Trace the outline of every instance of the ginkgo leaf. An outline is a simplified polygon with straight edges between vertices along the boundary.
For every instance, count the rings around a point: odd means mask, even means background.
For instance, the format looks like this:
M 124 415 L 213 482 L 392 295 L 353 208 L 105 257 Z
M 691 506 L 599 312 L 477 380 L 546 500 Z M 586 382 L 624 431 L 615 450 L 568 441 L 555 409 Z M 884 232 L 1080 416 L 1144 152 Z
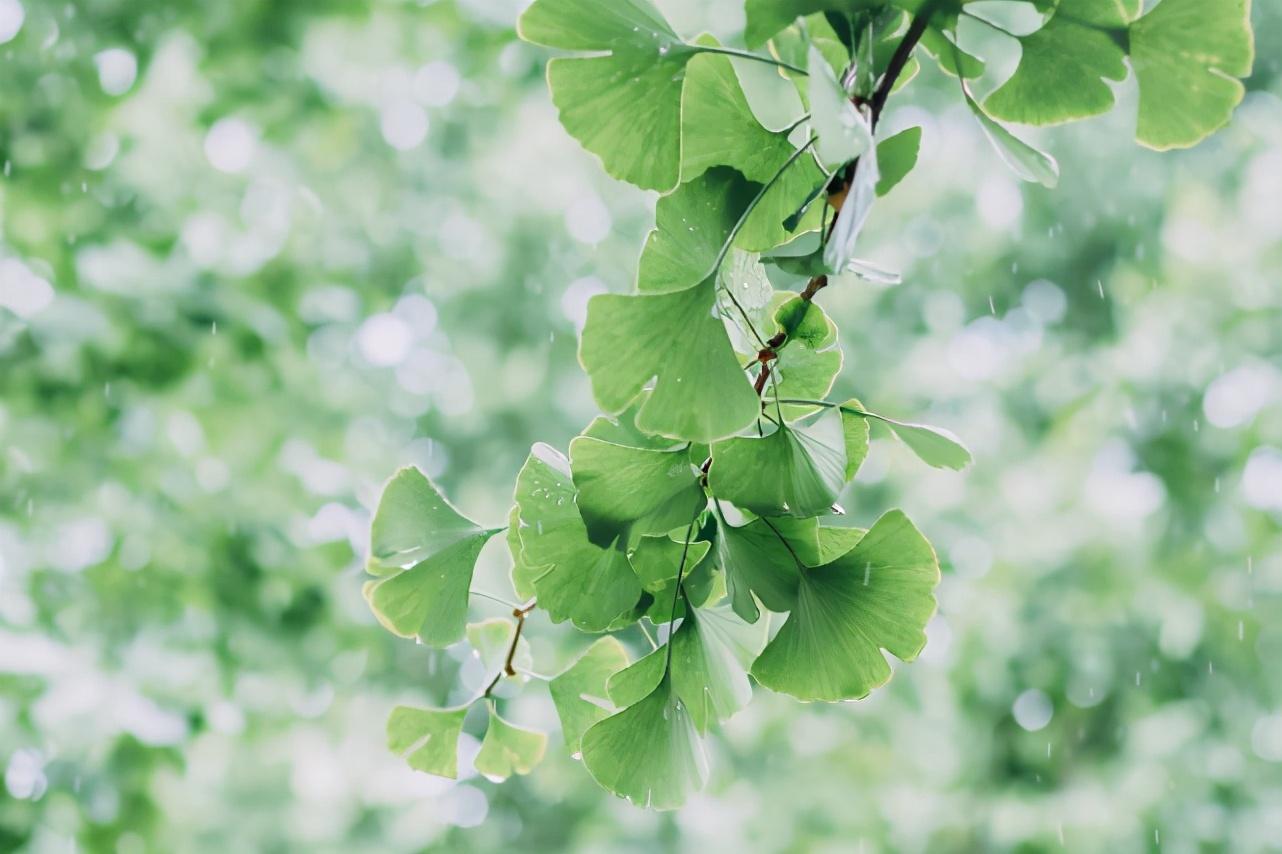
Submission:
M 685 446 L 681 443 L 664 437 L 647 434 L 636 428 L 634 416 L 649 395 L 644 391 L 631 405 L 622 412 L 612 416 L 599 415 L 592 420 L 581 435 L 627 447 L 670 451 Z
M 817 138 L 815 152 L 829 170 L 839 167 L 861 155 L 873 145 L 871 125 L 854 105 L 840 84 L 828 63 L 815 47 L 811 47 L 808 56 L 808 89 L 811 111 L 811 123 Z
M 901 422 L 885 419 L 881 419 L 922 461 L 933 467 L 960 470 L 966 467 L 972 460 L 971 454 L 957 437 L 945 429 L 926 425 Z
M 691 609 L 672 638 L 672 653 L 671 671 L 674 688 L 688 711 L 696 729 L 704 733 L 715 724 L 729 719 L 750 701 L 752 693 L 746 670 L 764 646 L 768 632 L 769 620 L 760 620 L 754 625 L 743 623 L 726 605 L 704 609 Z
M 737 222 L 758 188 L 728 166 L 708 169 L 699 176 L 684 183 L 670 194 L 660 198 L 656 206 L 656 225 L 647 237 L 638 266 L 637 287 L 640 292 L 660 293 L 683 290 L 697 284 L 707 278 L 715 261 Z
M 387 744 L 390 751 L 405 758 L 410 767 L 416 770 L 452 779 L 457 777 L 458 742 L 468 707 L 449 709 L 437 709 L 396 706 L 387 720 Z
M 667 809 L 679 807 L 705 784 L 708 770 L 704 747 L 685 704 L 679 701 L 670 676 L 663 676 L 655 687 L 639 701 L 591 726 L 582 737 L 582 754 L 585 767 L 601 786 L 639 806 Z
M 391 632 L 401 637 L 418 639 L 428 646 L 444 647 L 461 639 L 466 622 L 469 589 L 477 557 L 485 543 L 485 537 L 474 537 L 462 541 L 403 571 L 388 577 L 367 582 L 362 592 L 379 622 Z
M 568 460 L 553 448 L 537 443 L 517 477 L 516 501 L 520 510 L 523 558 L 528 564 L 546 568 L 533 582 L 539 604 L 555 622 L 569 620 L 584 631 L 602 631 L 637 604 L 642 592 L 640 584 L 629 563 L 622 544 L 603 549 L 592 543 L 575 503 L 575 492 Z
M 1239 78 L 1250 75 L 1254 59 L 1249 0 L 1164 0 L 1132 24 L 1129 31 L 1130 55 L 1139 87 L 1139 114 L 1136 137 L 1141 144 L 1159 150 L 1193 146 L 1227 123 L 1245 91 Z
M 845 484 L 846 454 L 841 420 L 838 413 L 825 409 L 809 423 L 784 424 L 763 438 L 737 437 L 714 444 L 712 452 L 713 461 L 708 477 L 709 487 L 715 496 L 762 515 L 807 517 L 826 512 Z
M 820 11 L 831 10 L 844 12 L 856 8 L 858 3 L 850 0 L 746 0 L 745 7 L 747 21 L 743 37 L 749 47 L 758 47 L 777 33 L 790 25 L 797 17 L 804 17 Z
M 813 562 L 817 565 L 831 562 L 850 551 L 856 546 L 866 533 L 866 529 L 819 525 L 817 529 L 818 549 L 818 559 Z
M 570 457 L 573 482 L 578 491 L 577 504 L 591 541 L 604 548 L 617 540 L 632 542 L 634 535 L 661 534 L 688 523 L 706 505 L 706 498 L 686 449 L 666 451 L 635 448 L 581 436 L 570 442 Z
M 690 288 L 669 293 L 625 295 L 601 294 L 591 298 L 580 345 L 580 359 L 588 373 L 596 400 L 603 410 L 612 413 L 622 411 L 653 378 L 654 388 L 636 416 L 637 427 L 645 432 L 698 442 L 710 442 L 738 432 L 757 418 L 758 399 L 736 358 L 721 320 L 712 314 L 716 289 L 712 278 Z M 707 394 L 708 389 L 717 389 L 716 395 Z
M 399 470 L 385 485 L 371 524 L 370 562 L 383 569 L 404 567 L 421 561 L 461 541 L 486 534 L 482 527 L 464 516 L 450 504 L 423 473 L 415 467 L 406 467 Z
M 545 733 L 517 726 L 501 718 L 491 704 L 488 727 L 479 751 L 474 760 L 474 768 L 492 782 L 500 782 L 515 774 L 529 774 L 542 759 L 546 751 L 547 737 Z
M 922 128 L 916 125 L 877 142 L 877 157 L 880 173 L 876 186 L 876 196 L 882 197 L 888 194 L 915 166 L 919 152 Z
M 746 622 L 754 623 L 759 619 L 758 598 L 768 610 L 782 613 L 791 610 L 795 604 L 802 566 L 821 563 L 816 521 L 812 518 L 804 519 L 777 518 L 756 520 L 740 527 L 732 527 L 721 517 L 716 542 L 718 559 L 725 574 L 727 589 L 734 612 Z
M 1022 54 L 1015 73 L 984 101 L 984 110 L 996 118 L 1028 124 L 1045 125 L 1075 120 L 1105 112 L 1113 106 L 1115 98 L 1106 80 L 1120 81 L 1126 78 L 1126 31 L 1130 15 L 1119 0 L 1061 0 L 1042 28 L 1019 38 Z
M 608 4 L 591 0 L 535 0 L 518 21 L 518 33 L 525 40 L 548 47 L 579 51 L 599 52 L 604 55 L 555 58 L 548 63 L 548 82 L 564 128 L 588 150 L 600 157 L 607 173 L 641 187 L 665 192 L 677 185 L 680 169 L 680 128 L 681 96 L 686 64 L 696 54 L 673 30 L 661 13 L 647 0 L 613 0 Z
M 682 181 L 687 182 L 718 166 L 732 167 L 755 185 L 753 193 L 779 175 L 750 213 L 734 242 L 743 249 L 756 250 L 770 248 L 787 238 L 788 231 L 782 224 L 816 184 L 823 184 L 824 177 L 811 158 L 805 158 L 781 172 L 797 150 L 786 134 L 769 131 L 760 124 L 753 113 L 729 58 L 719 54 L 704 54 L 690 62 L 682 103 Z M 797 227 L 817 227 L 817 214 Z
M 510 571 L 510 578 L 514 591 L 519 599 L 527 600 L 535 596 L 533 584 L 535 578 L 543 572 L 545 568 L 532 566 L 524 559 L 520 536 L 520 526 L 519 507 L 514 505 L 509 512 L 508 527 L 505 533 L 505 538 L 512 561 L 512 567 Z
M 891 669 L 882 652 L 883 648 L 903 661 L 913 660 L 925 644 L 925 626 L 936 608 L 933 591 L 939 580 L 938 562 L 930 545 L 900 511 L 892 511 L 882 516 L 851 550 L 832 562 L 802 571 L 796 604 L 784 624 L 752 666 L 752 675 L 767 688 L 805 700 L 835 701 L 861 698 L 890 679 Z
M 862 405 L 858 400 L 852 399 L 843 404 L 841 416 L 846 454 L 846 463 L 845 476 L 847 481 L 852 480 L 868 453 L 870 433 L 867 418 L 857 413 L 864 411 Z
M 946 74 L 969 80 L 982 76 L 985 70 L 985 64 L 983 60 L 963 50 L 955 44 L 951 36 L 940 27 L 931 26 L 923 33 L 920 43 L 922 48 L 936 60 L 941 70 Z
M 1055 159 L 1016 136 L 989 116 L 973 98 L 964 82 L 962 88 L 965 100 L 991 144 L 1003 161 L 1022 180 L 1039 183 L 1048 188 L 1053 188 L 1058 184 L 1059 168 Z
M 466 621 L 469 589 L 477 557 L 487 540 L 501 529 L 484 529 L 455 510 L 417 468 L 402 468 L 385 486 L 371 528 L 371 567 L 377 569 L 383 577 L 366 583 L 362 591 L 378 621 L 393 633 L 406 638 L 416 637 L 429 646 L 446 646 L 462 638 Z M 409 568 L 397 572 L 395 567 L 412 562 Z
M 549 681 L 549 691 L 561 722 L 563 736 L 572 754 L 578 754 L 583 733 L 591 726 L 608 715 L 609 696 L 605 685 L 611 676 L 627 667 L 629 663 L 627 652 L 621 643 L 611 635 L 598 639 L 568 668 Z

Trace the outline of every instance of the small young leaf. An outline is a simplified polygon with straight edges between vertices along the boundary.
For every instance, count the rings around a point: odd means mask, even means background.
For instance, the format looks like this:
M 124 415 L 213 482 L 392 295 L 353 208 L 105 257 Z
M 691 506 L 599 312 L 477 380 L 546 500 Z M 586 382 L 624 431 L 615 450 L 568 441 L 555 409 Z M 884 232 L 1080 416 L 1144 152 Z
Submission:
M 606 707 L 609 702 L 606 686 L 609 677 L 629 666 L 628 655 L 622 644 L 612 636 L 605 636 L 594 642 L 573 664 L 550 681 L 549 690 L 561 722 L 563 735 L 571 754 L 578 754 L 583 733 L 592 725 L 609 714 Z
M 405 757 L 410 767 L 416 770 L 452 779 L 457 777 L 457 745 L 467 711 L 466 707 L 454 709 L 423 709 L 398 705 L 392 711 L 387 722 L 387 744 L 390 751 Z
M 837 701 L 862 698 L 888 680 L 892 671 L 881 650 L 885 649 L 905 662 L 914 659 L 926 642 L 924 628 L 936 608 L 933 591 L 939 580 L 939 567 L 932 547 L 900 511 L 891 511 L 880 518 L 849 552 L 831 562 L 802 572 L 796 606 L 772 641 L 754 663 L 751 674 L 765 687 L 805 700 Z
M 488 728 L 474 762 L 477 771 L 493 782 L 501 782 L 514 774 L 529 774 L 542 759 L 546 751 L 547 737 L 545 733 L 516 726 L 505 720 L 491 707 Z
M 668 537 L 644 537 L 630 556 L 632 565 L 645 590 L 655 598 L 650 614 L 651 621 L 657 624 L 668 621 L 670 617 L 676 579 L 682 564 L 683 551 L 685 555 L 684 572 L 688 573 L 703 560 L 712 545 L 707 541 L 692 541 L 687 548 L 683 542 L 678 542 Z

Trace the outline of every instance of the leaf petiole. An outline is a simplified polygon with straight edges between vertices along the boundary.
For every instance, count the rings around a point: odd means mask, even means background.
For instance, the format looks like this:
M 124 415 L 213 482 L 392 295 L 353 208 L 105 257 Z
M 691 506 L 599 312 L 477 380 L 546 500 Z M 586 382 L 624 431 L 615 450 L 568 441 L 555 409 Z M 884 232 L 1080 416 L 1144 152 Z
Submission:
M 689 48 L 697 52 L 712 53 L 725 55 L 769 64 L 804 76 L 808 74 L 806 70 L 774 58 L 732 48 L 708 45 L 688 44 Z

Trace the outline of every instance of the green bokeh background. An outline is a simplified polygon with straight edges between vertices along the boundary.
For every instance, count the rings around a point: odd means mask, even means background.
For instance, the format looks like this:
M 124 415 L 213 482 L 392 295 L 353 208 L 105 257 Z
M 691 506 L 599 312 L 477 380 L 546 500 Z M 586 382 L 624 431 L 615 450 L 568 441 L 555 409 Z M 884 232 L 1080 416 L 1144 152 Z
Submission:
M 22 16 L 0 59 L 0 851 L 660 851 L 1278 850 L 1282 845 L 1282 26 L 1282 8 L 1257 4 L 1257 68 L 1232 126 L 1194 150 L 1160 155 L 1133 146 L 1134 86 L 1122 85 L 1113 115 L 1036 135 L 1062 164 L 1058 190 L 1018 184 L 989 149 L 948 80 L 931 68 L 891 101 L 886 127 L 925 126 L 921 165 L 873 214 L 864 244 L 870 259 L 904 272 L 896 288 L 839 279 L 819 299 L 840 326 L 847 363 L 836 392 L 890 415 L 943 424 L 966 439 L 977 460 L 964 474 L 929 470 L 883 433 L 844 503 L 858 523 L 902 506 L 937 545 L 945 571 L 926 654 L 865 702 L 806 706 L 763 692 L 710 743 L 714 772 L 707 791 L 677 813 L 640 812 L 597 788 L 553 733 L 548 759 L 530 776 L 495 785 L 469 771 L 477 741 L 465 735 L 458 783 L 415 774 L 383 747 L 384 717 L 395 702 L 448 703 L 475 677 L 464 651 L 433 652 L 384 633 L 359 596 L 369 513 L 382 482 L 400 464 L 421 465 L 471 517 L 501 525 L 517 470 L 535 440 L 564 447 L 596 411 L 574 350 L 588 295 L 628 289 L 655 198 L 614 182 L 559 128 L 542 80 L 543 53 L 514 39 L 520 0 L 188 2 L 0 0 L 0 35 Z M 680 31 L 735 39 L 743 13 L 733 2 L 663 3 Z M 589 640 L 537 616 L 529 627 L 538 670 L 555 673 Z M 508 558 L 500 538 L 483 552 L 476 586 L 505 592 Z M 533 682 L 508 717 L 555 729 L 547 694 Z M 1011 69 L 1015 52 L 998 47 L 990 86 Z M 503 609 L 476 599 L 476 618 Z

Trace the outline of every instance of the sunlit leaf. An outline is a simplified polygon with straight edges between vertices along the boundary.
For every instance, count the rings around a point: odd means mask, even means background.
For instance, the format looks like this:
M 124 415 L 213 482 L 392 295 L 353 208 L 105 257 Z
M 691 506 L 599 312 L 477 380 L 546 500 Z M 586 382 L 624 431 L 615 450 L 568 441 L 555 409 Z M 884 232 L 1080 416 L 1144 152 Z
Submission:
M 891 511 L 879 519 L 850 551 L 830 563 L 802 571 L 795 608 L 752 667 L 752 674 L 764 687 L 805 700 L 831 701 L 861 698 L 888 680 L 892 671 L 882 652 L 883 648 L 905 662 L 914 659 L 925 643 L 925 626 L 935 609 L 934 589 L 939 579 L 939 567 L 932 547 L 900 511 Z
M 474 768 L 492 782 L 500 782 L 515 774 L 529 774 L 542 759 L 546 751 L 547 733 L 516 726 L 503 719 L 491 705 L 488 726 L 479 751 L 474 760 Z
M 601 631 L 636 605 L 642 591 L 621 544 L 603 549 L 591 542 L 575 502 L 575 492 L 568 460 L 549 445 L 536 444 L 518 476 L 515 496 L 522 521 L 521 538 L 524 560 L 531 565 L 547 568 L 533 582 L 540 607 L 555 621 L 569 620 L 585 631 Z
M 564 128 L 590 151 L 599 157 L 608 173 L 645 189 L 668 191 L 677 184 L 680 170 L 680 127 L 681 95 L 686 63 L 696 54 L 683 43 L 660 12 L 647 0 L 613 0 L 608 4 L 589 0 L 536 0 L 521 16 L 517 29 L 522 39 L 548 47 L 605 54 L 596 56 L 555 58 L 548 63 L 548 82 Z
M 760 620 L 754 625 L 745 624 L 726 606 L 703 609 L 691 609 L 672 638 L 672 677 L 674 688 L 688 710 L 696 729 L 703 733 L 715 724 L 729 719 L 750 701 L 752 693 L 746 670 L 765 645 L 769 620 Z
M 819 52 L 813 46 L 808 53 L 808 88 L 811 111 L 811 123 L 817 138 L 815 150 L 820 160 L 831 170 L 858 157 L 874 145 L 870 123 L 861 115 L 837 80 L 831 68 Z
M 411 768 L 444 777 L 457 778 L 457 765 L 458 741 L 467 712 L 467 707 L 452 709 L 433 709 L 398 706 L 392 710 L 387 722 L 387 744 L 390 751 L 405 758 Z
M 681 806 L 691 795 L 702 788 L 707 778 L 707 762 L 703 745 L 687 708 L 678 698 L 670 676 L 664 676 L 652 690 L 637 702 L 591 726 L 582 737 L 583 764 L 595 780 L 606 789 L 640 806 L 669 809 Z
M 813 516 L 827 511 L 845 484 L 846 454 L 840 414 L 827 409 L 809 422 L 782 426 L 763 438 L 737 437 L 713 445 L 713 463 L 709 473 L 709 487 L 715 496 L 762 515 Z
M 608 715 L 609 696 L 606 689 L 607 679 L 629 665 L 628 655 L 622 644 L 612 636 L 605 636 L 594 642 L 573 664 L 550 681 L 549 691 L 561 722 L 563 736 L 572 755 L 579 752 L 582 735 L 590 726 Z
M 668 293 L 626 295 L 602 294 L 591 298 L 580 346 L 580 358 L 589 375 L 597 402 L 606 412 L 621 412 L 653 378 L 655 387 L 636 416 L 637 427 L 647 432 L 699 442 L 709 442 L 738 432 L 752 422 L 758 412 L 758 399 L 733 352 L 722 321 L 712 313 L 716 293 L 712 278 L 685 290 Z M 712 388 L 718 389 L 715 396 L 705 393 Z

